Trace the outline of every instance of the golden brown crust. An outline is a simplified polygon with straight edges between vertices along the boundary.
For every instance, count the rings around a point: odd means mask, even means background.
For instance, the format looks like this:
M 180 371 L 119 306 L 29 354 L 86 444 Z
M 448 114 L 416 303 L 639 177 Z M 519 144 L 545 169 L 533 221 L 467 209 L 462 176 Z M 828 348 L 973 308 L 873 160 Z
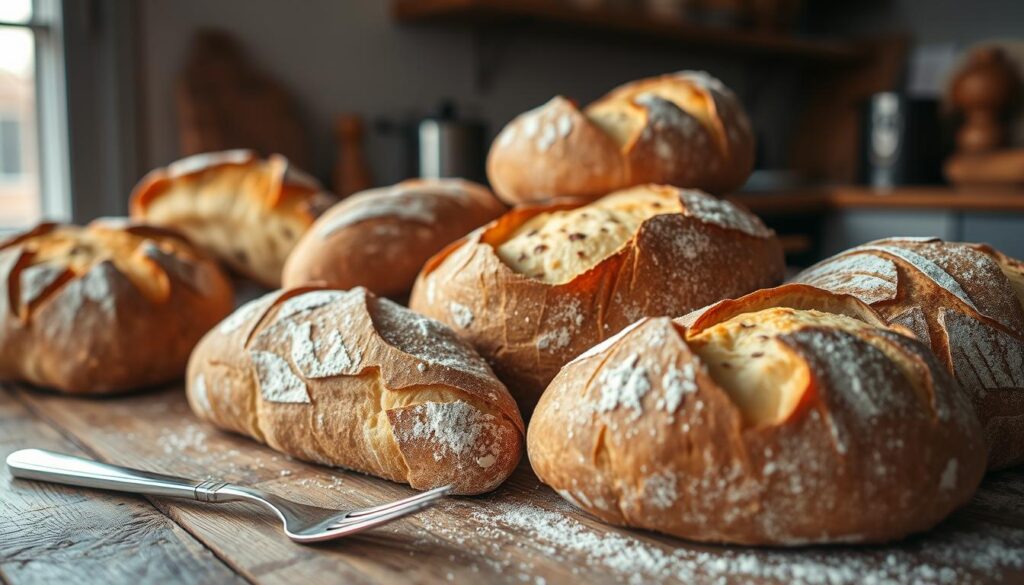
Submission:
M 522 454 L 524 426 L 514 401 L 480 356 L 445 327 L 360 288 L 349 291 L 303 288 L 274 292 L 244 306 L 207 334 L 192 354 L 187 381 L 189 402 L 198 416 L 222 428 L 242 433 L 298 458 L 352 469 L 425 489 L 454 483 L 457 493 L 472 494 L 493 490 L 513 471 Z
M 1024 312 L 1020 296 L 1024 289 L 1015 288 L 1012 275 L 1017 262 L 984 245 L 946 242 L 933 238 L 892 238 L 868 243 L 841 253 L 802 272 L 794 280 L 834 291 L 854 295 L 870 305 L 889 323 L 907 327 L 922 341 L 929 344 L 939 359 L 967 391 L 985 428 L 990 450 L 989 468 L 995 469 L 1024 463 Z
M 369 190 L 352 196 L 332 207 L 317 220 L 295 246 L 284 267 L 283 285 L 287 288 L 317 283 L 331 288 L 347 289 L 362 286 L 379 295 L 399 298 L 408 294 L 420 269 L 429 258 L 453 241 L 502 214 L 506 209 L 486 188 L 478 184 L 459 179 L 413 179 L 388 187 Z
M 518 208 L 445 249 L 425 265 L 410 296 L 410 308 L 447 324 L 485 356 L 527 415 L 546 386 L 565 362 L 643 316 L 665 315 L 678 316 L 719 299 L 780 283 L 785 268 L 781 248 L 773 233 L 748 211 L 698 192 L 650 185 L 636 191 L 670 192 L 681 202 L 684 212 L 656 215 L 642 222 L 634 236 L 615 253 L 567 282 L 552 284 L 516 272 L 500 260 L 494 249 L 529 219 L 541 213 L 581 207 L 582 203 L 564 201 Z
M 613 191 L 648 182 L 700 189 L 720 194 L 742 186 L 752 170 L 754 158 L 754 136 L 748 119 L 737 97 L 718 80 L 702 72 L 684 71 L 623 84 L 581 111 L 574 102 L 560 96 L 510 122 L 497 137 L 488 156 L 488 177 L 499 197 L 510 203 L 533 202 L 556 197 L 596 198 Z
M 930 528 L 971 497 L 984 472 L 982 432 L 963 394 L 926 348 L 911 338 L 838 315 L 795 309 L 767 309 L 764 290 L 752 295 L 751 313 L 734 310 L 704 313 L 704 332 L 692 332 L 666 318 L 646 319 L 568 364 L 551 384 L 535 410 L 527 436 L 530 461 L 539 478 L 571 502 L 609 523 L 650 529 L 693 540 L 759 545 L 796 545 L 839 542 L 884 542 Z M 765 391 L 777 387 L 772 375 L 798 382 L 795 407 L 778 418 L 752 423 L 732 389 L 701 356 L 729 326 L 776 353 L 751 352 L 734 367 L 772 358 L 789 369 L 766 368 L 756 379 Z M 825 304 L 826 308 L 847 304 L 838 299 Z M 780 318 L 787 328 L 772 327 Z
M 208 250 L 230 268 L 267 286 L 280 286 L 282 268 L 288 254 L 303 233 L 326 208 L 337 199 L 324 191 L 316 180 L 296 169 L 282 156 L 275 154 L 264 160 L 249 150 L 232 150 L 191 156 L 147 173 L 133 190 L 130 206 L 132 219 L 151 224 L 165 226 L 181 231 L 197 244 Z
M 216 264 L 178 234 L 150 226 L 117 227 L 99 221 L 84 227 L 43 224 L 0 245 L 0 284 L 4 285 L 0 301 L 0 378 L 24 381 L 70 393 L 97 394 L 135 389 L 173 380 L 183 375 L 191 348 L 208 329 L 230 312 L 233 302 L 232 286 Z

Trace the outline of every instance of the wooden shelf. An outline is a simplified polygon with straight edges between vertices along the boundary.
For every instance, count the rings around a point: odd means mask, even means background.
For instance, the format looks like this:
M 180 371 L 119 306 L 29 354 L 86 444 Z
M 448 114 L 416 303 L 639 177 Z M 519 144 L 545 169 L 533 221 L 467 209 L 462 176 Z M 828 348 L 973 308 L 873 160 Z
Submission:
M 960 188 L 940 186 L 901 187 L 890 190 L 882 190 L 856 186 L 836 186 L 761 193 L 737 193 L 728 198 L 746 206 L 756 213 L 764 215 L 776 215 L 816 214 L 833 210 L 854 209 L 915 209 L 943 211 L 1004 212 L 1024 214 L 1024 190 L 988 187 Z
M 617 10 L 610 8 L 581 9 L 557 0 L 394 0 L 392 6 L 394 19 L 400 22 L 421 22 L 469 25 L 495 25 L 531 22 L 605 34 L 610 34 L 691 47 L 699 46 L 720 51 L 762 58 L 784 57 L 833 63 L 858 61 L 865 53 L 853 42 L 823 40 L 759 31 L 697 25 L 681 19 L 658 18 L 635 11 Z

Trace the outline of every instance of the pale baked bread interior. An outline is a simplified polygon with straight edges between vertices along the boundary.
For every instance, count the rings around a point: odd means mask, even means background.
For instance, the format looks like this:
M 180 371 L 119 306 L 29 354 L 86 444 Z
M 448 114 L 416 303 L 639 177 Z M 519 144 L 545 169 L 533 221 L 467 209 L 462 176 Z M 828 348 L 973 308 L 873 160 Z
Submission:
M 649 100 L 653 97 L 669 102 L 688 114 L 696 118 L 704 127 L 711 127 L 713 112 L 704 93 L 687 83 L 661 81 L 656 83 L 639 84 L 615 93 L 614 98 L 601 101 L 587 108 L 586 114 L 590 120 L 615 139 L 618 144 L 625 146 L 635 141 L 647 123 L 648 115 L 644 111 L 643 107 L 653 107 Z
M 773 308 L 751 313 L 745 313 L 688 336 L 689 345 L 706 365 L 712 378 L 726 391 L 742 413 L 745 425 L 754 426 L 778 424 L 786 420 L 799 403 L 810 381 L 810 371 L 804 359 L 777 338 L 782 335 L 809 327 L 830 328 L 856 334 L 892 359 L 922 393 L 926 393 L 913 371 L 914 366 L 895 347 L 871 334 L 876 328 L 861 321 L 841 315 L 811 310 L 799 310 L 787 308 Z
M 683 212 L 677 189 L 653 189 L 648 186 L 614 193 L 588 205 L 576 209 L 543 213 L 531 218 L 512 233 L 506 241 L 497 245 L 496 250 L 499 257 L 504 263 L 517 272 L 548 283 L 558 284 L 568 282 L 616 252 L 633 237 L 641 223 L 654 215 Z
M 1008 279 L 1023 310 L 1024 310 L 1024 263 L 1019 262 L 1003 256 L 999 262 L 1001 270 Z

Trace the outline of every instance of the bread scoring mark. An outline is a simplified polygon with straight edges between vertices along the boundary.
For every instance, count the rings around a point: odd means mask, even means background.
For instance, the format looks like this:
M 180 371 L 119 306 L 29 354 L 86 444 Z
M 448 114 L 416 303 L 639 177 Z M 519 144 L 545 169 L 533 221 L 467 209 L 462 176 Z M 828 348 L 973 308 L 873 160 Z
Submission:
M 171 276 L 176 280 L 183 283 L 197 293 L 204 295 L 210 294 L 211 288 L 210 273 L 192 261 L 188 261 L 176 254 L 165 251 L 154 241 L 147 239 L 140 245 L 143 255 L 155 262 L 165 273 Z
M 263 399 L 269 402 L 284 403 L 311 403 L 306 384 L 303 380 L 293 373 L 288 362 L 279 356 L 271 352 L 255 350 L 250 350 L 249 354 L 256 371 L 257 382 Z
M 927 276 L 939 286 L 955 296 L 967 305 L 977 311 L 978 309 L 957 281 L 937 264 L 915 252 L 901 247 L 886 245 L 864 245 L 853 250 L 876 251 L 889 254 L 905 261 Z
M 193 396 L 198 407 L 202 414 L 210 414 L 213 410 L 210 403 L 205 379 L 204 375 L 201 373 L 194 377 L 192 386 Z
M 997 389 L 1024 388 L 1024 343 L 998 328 L 986 324 L 960 311 L 943 308 L 939 312 L 939 321 L 946 335 L 955 376 L 966 388 Z
M 221 322 L 217 329 L 220 334 L 227 335 L 231 334 L 251 319 L 255 318 L 269 307 L 280 295 L 280 291 L 275 291 L 248 302 L 237 309 L 230 315 Z
M 304 377 L 308 379 L 326 378 L 344 374 L 357 374 L 361 359 L 359 352 L 355 348 L 351 354 L 345 346 L 342 336 L 337 330 L 330 330 L 326 335 L 320 334 L 314 339 L 312 334 L 313 326 L 310 322 L 295 323 L 289 320 L 286 331 L 291 335 L 291 359 Z
M 390 345 L 431 365 L 436 365 L 450 368 L 487 379 L 493 379 L 493 374 L 486 362 L 451 330 L 442 324 L 412 311 L 385 298 L 377 298 L 377 311 L 372 315 L 377 324 L 378 333 Z
M 313 290 L 287 299 L 281 304 L 279 309 L 275 316 L 275 320 L 282 320 L 287 319 L 295 315 L 319 308 L 336 301 L 348 298 L 352 293 L 348 291 L 330 290 Z
M 474 319 L 474 315 L 470 309 L 464 305 L 454 301 L 449 302 L 449 310 L 454 322 L 459 328 L 464 329 L 468 328 L 472 323 Z
M 20 302 L 22 306 L 26 307 L 37 300 L 49 288 L 67 271 L 66 267 L 50 263 L 31 265 L 20 272 Z
M 889 322 L 895 325 L 901 325 L 913 332 L 916 338 L 927 345 L 930 345 L 930 336 L 925 316 L 923 310 L 918 306 L 914 306 L 890 318 Z
M 567 113 L 563 113 L 558 118 L 556 123 L 559 136 L 563 138 L 568 137 L 573 128 L 573 122 L 571 116 Z
M 853 295 L 868 305 L 895 299 L 897 294 L 897 272 L 895 264 L 886 258 L 870 253 L 853 253 L 828 259 L 802 272 L 794 281 L 833 291 Z
M 696 190 L 680 189 L 679 195 L 684 204 L 684 213 L 710 223 L 729 229 L 741 231 L 749 235 L 762 238 L 772 237 L 773 232 L 764 225 L 759 218 L 729 202 Z
M 650 318 L 644 317 L 627 326 L 617 333 L 587 350 L 568 363 L 571 364 L 590 358 L 603 353 L 634 329 L 649 320 Z
M 614 366 L 603 368 L 598 378 L 600 395 L 595 404 L 595 409 L 599 412 L 607 412 L 621 408 L 632 410 L 631 418 L 635 420 L 641 416 L 643 412 L 642 399 L 651 388 L 645 367 L 638 365 L 640 358 L 639 353 L 632 353 Z

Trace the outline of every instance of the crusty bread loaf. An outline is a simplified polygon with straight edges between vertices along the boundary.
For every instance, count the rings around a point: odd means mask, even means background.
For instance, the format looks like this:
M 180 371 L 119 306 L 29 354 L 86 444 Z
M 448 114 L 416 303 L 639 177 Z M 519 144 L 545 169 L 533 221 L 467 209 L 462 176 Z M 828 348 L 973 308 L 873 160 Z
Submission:
M 214 261 L 174 232 L 146 226 L 121 226 L 107 220 L 84 227 L 46 223 L 0 244 L 0 280 L 5 292 L 0 297 L 0 379 L 17 380 L 72 393 L 107 393 L 139 388 L 173 380 L 182 376 L 192 347 L 206 331 L 231 311 L 233 299 L 230 283 Z
M 488 177 L 498 196 L 510 203 L 532 202 L 557 197 L 578 197 L 592 199 L 623 188 L 649 183 L 701 189 L 718 195 L 742 186 L 753 168 L 755 143 L 751 125 L 737 97 L 719 81 L 703 72 L 685 71 L 624 84 L 581 111 L 573 101 L 560 96 L 514 119 L 501 131 L 491 148 L 487 164 Z
M 322 215 L 300 240 L 290 255 L 284 269 L 283 285 L 287 288 L 316 283 L 333 288 L 346 289 L 362 286 L 377 294 L 392 297 L 403 297 L 407 295 L 424 263 L 448 244 L 502 214 L 506 209 L 484 186 L 460 179 L 406 180 L 390 187 L 373 189 L 354 195 L 337 204 Z
M 716 300 L 781 283 L 784 269 L 783 253 L 775 235 L 747 210 L 699 192 L 660 186 L 643 186 L 615 193 L 590 204 L 563 202 L 519 208 L 478 230 L 431 259 L 420 274 L 409 303 L 412 309 L 448 324 L 488 360 L 527 414 L 545 387 L 564 364 L 583 351 L 641 317 L 661 315 L 678 316 Z
M 204 337 L 190 359 L 187 381 L 189 403 L 199 417 L 225 429 L 247 435 L 278 450 L 304 460 L 345 467 L 424 489 L 454 484 L 456 493 L 473 494 L 495 489 L 514 469 L 522 455 L 524 425 L 512 398 L 481 357 L 445 327 L 361 288 L 350 291 L 301 288 L 271 293 L 242 307 Z
M 566 365 L 549 387 L 535 410 L 528 432 L 528 457 L 539 478 L 575 505 L 610 523 L 649 529 L 697 541 L 783 546 L 844 542 L 884 542 L 930 528 L 971 497 L 984 472 L 982 430 L 966 398 L 926 346 L 906 335 L 861 321 L 871 310 L 849 297 L 825 299 L 822 305 L 841 314 L 813 310 L 814 298 L 827 293 L 801 290 L 759 291 L 739 300 L 722 302 L 692 317 L 690 329 L 667 318 L 645 318 Z
M 265 161 L 249 150 L 233 150 L 191 156 L 150 172 L 136 185 L 131 198 L 131 216 L 135 220 L 176 229 L 209 251 L 230 268 L 269 287 L 280 287 L 282 269 L 287 256 L 298 240 L 320 213 L 336 201 L 334 196 L 324 192 L 316 180 L 297 170 L 281 155 L 272 155 Z
M 969 394 L 984 428 L 990 449 L 989 467 L 994 469 L 1024 463 L 1024 265 L 985 245 L 946 242 L 932 238 L 893 238 L 869 243 L 841 253 L 808 269 L 797 276 L 796 281 L 855 296 L 869 304 L 890 323 L 904 325 L 931 348 Z

